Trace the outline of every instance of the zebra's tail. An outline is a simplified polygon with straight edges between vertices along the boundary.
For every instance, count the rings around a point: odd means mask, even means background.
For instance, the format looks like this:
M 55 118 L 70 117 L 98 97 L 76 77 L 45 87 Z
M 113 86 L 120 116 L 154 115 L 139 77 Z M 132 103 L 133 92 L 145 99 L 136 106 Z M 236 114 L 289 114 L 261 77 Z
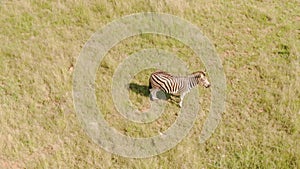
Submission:
M 150 80 L 149 83 L 149 90 L 153 88 L 152 87 Z
M 150 76 L 149 83 L 148 89 L 150 89 L 148 90 L 152 89 L 151 81 L 151 77 Z

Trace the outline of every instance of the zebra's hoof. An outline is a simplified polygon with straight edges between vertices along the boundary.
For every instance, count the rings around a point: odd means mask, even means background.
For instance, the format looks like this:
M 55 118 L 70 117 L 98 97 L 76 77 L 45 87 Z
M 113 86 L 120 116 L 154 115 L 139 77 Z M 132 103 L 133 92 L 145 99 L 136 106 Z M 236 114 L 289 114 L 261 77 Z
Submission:
M 155 98 L 150 96 L 150 100 L 153 101 L 158 99 L 159 98 Z

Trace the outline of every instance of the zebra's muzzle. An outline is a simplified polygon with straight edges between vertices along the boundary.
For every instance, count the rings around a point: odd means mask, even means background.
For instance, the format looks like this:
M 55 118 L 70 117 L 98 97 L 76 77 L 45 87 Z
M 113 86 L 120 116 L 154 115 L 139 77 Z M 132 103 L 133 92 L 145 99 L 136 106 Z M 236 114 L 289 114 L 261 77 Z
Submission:
M 212 85 L 209 83 L 204 86 L 207 88 L 208 88 Z

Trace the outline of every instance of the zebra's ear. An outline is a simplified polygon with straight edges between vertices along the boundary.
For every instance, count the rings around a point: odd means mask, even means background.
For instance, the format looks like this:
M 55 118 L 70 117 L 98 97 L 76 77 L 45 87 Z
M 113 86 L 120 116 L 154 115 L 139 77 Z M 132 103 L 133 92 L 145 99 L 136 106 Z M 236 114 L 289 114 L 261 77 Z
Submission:
M 206 74 L 206 68 L 203 72 L 202 70 L 201 72 L 205 77 L 207 73 Z

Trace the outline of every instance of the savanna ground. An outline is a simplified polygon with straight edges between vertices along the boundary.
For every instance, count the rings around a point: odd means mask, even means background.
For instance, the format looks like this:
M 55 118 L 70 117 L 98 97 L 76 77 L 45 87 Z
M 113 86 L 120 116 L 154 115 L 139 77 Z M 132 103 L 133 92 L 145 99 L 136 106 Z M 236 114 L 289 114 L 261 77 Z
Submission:
M 300 31 L 300 1 L 253 1 L 182 1 L 97 1 L 29 1 L 0 1 L 0 8 L 0 160 L 0 168 L 152 168 L 300 168 L 300 69 L 299 65 Z M 169 13 L 183 18 L 198 26 L 214 45 L 218 54 L 222 61 L 227 80 L 227 89 L 226 110 L 223 114 L 223 119 L 211 138 L 203 144 L 199 144 L 198 137 L 208 112 L 210 103 L 210 91 L 199 87 L 201 110 L 190 133 L 182 142 L 172 149 L 160 155 L 144 159 L 130 159 L 111 154 L 103 150 L 88 137 L 76 116 L 72 98 L 72 82 L 74 66 L 83 46 L 93 33 L 115 19 L 125 15 L 146 11 Z M 187 63 L 191 72 L 204 68 L 201 62 L 189 48 L 174 39 L 155 35 L 141 35 L 124 40 L 110 51 L 101 63 L 97 73 L 97 84 L 96 92 L 98 105 L 108 122 L 114 127 L 124 134 L 137 137 L 149 137 L 157 134 L 159 130 L 164 130 L 174 122 L 178 108 L 174 102 L 168 102 L 166 111 L 160 119 L 150 124 L 137 124 L 124 120 L 115 109 L 110 93 L 110 86 L 113 73 L 116 68 L 127 56 L 144 48 L 160 48 L 174 53 Z M 142 110 L 149 106 L 147 87 L 148 77 L 152 70 L 145 70 L 136 75 L 132 80 L 129 92 L 132 103 Z

